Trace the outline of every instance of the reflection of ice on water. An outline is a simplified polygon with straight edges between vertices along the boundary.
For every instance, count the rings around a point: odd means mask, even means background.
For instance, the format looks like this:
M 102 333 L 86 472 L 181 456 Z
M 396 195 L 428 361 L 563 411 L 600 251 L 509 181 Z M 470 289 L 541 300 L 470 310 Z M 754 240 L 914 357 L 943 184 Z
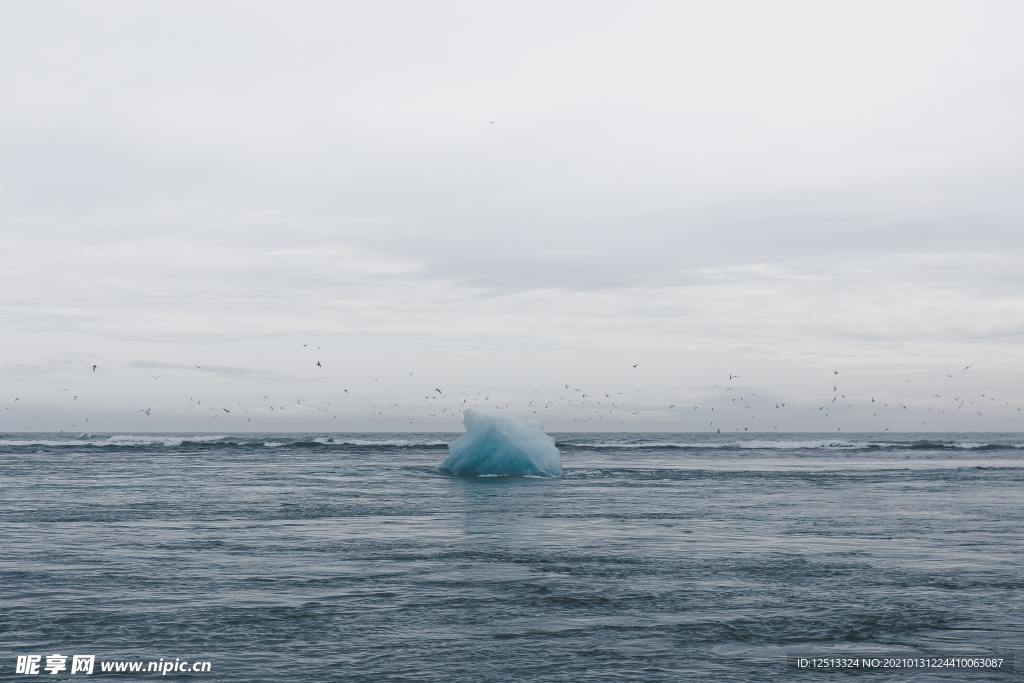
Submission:
M 438 569 L 437 580 L 442 580 L 451 592 L 468 600 L 478 599 L 481 591 L 488 594 L 499 589 L 501 600 L 506 600 L 526 583 L 537 583 L 542 573 L 542 560 L 572 544 L 564 519 L 549 516 L 548 512 L 563 504 L 567 482 L 560 478 L 486 476 L 482 477 L 443 477 L 450 507 L 458 513 L 448 517 L 450 526 L 445 530 L 450 536 L 447 548 L 450 557 Z
M 542 426 L 537 421 L 525 421 L 509 416 L 488 415 L 469 409 L 464 412 L 465 433 L 449 444 L 450 455 L 441 466 L 442 470 L 451 474 L 473 476 L 559 476 L 563 474 L 559 451 L 551 437 L 544 433 Z

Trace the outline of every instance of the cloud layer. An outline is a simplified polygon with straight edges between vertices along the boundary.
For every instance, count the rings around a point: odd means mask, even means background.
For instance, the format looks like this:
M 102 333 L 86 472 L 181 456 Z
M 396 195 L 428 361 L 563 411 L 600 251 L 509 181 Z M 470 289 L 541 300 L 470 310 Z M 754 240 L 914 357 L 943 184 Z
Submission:
M 11 8 L 0 31 L 0 93 L 0 321 L 4 337 L 0 429 L 109 428 L 456 429 L 462 400 L 539 413 L 557 428 L 692 429 L 716 426 L 666 407 L 690 402 L 740 413 L 720 426 L 752 425 L 726 392 L 730 372 L 742 375 L 745 401 L 756 393 L 781 429 L 1018 429 L 1024 322 L 1022 142 L 1024 52 L 1015 33 L 1024 12 L 1018 3 L 712 3 L 522 3 L 498 7 L 465 2 L 419 3 L 105 3 L 102 13 L 71 2 Z M 841 422 L 821 420 L 820 403 L 848 390 L 853 404 Z M 986 403 L 981 415 L 952 404 L 927 408 L 936 393 Z M 879 419 L 868 399 L 883 394 L 909 407 Z M 605 417 L 582 393 L 625 397 Z M 776 399 L 802 409 L 783 418 L 774 414 Z M 842 366 L 842 386 L 833 393 L 835 366 Z

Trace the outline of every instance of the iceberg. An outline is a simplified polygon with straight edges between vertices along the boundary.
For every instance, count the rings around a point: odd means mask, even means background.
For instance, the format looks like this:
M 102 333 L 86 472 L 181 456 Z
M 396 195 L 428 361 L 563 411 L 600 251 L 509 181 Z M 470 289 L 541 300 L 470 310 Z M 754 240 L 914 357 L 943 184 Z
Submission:
M 466 432 L 448 444 L 450 456 L 441 464 L 441 470 L 451 474 L 466 476 L 561 476 L 563 472 L 560 460 L 560 453 L 553 439 L 544 432 L 541 424 L 534 420 L 522 420 L 514 417 L 484 414 L 472 409 L 464 411 L 463 422 Z

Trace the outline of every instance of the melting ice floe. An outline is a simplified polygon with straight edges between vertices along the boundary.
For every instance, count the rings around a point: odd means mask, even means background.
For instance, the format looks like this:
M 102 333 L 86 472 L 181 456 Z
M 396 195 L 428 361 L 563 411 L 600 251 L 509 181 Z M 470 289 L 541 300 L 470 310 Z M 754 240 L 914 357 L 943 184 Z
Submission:
M 475 476 L 497 475 L 510 476 L 559 476 L 563 474 L 559 451 L 551 437 L 544 433 L 542 425 L 534 420 L 524 421 L 514 417 L 483 414 L 469 408 L 464 413 L 464 425 L 467 431 L 449 444 L 449 456 L 441 465 L 442 470 L 451 474 Z

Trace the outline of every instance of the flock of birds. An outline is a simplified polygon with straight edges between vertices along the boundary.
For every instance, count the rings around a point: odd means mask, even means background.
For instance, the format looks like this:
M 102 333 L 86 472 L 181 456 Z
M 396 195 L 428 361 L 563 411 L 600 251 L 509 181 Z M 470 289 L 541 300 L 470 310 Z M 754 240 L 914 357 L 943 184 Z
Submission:
M 420 405 L 412 412 L 408 401 L 371 401 L 363 406 L 370 409 L 369 416 L 378 422 L 384 418 L 400 419 L 410 425 L 417 424 L 417 418 L 455 418 L 468 407 L 482 407 L 497 411 L 510 410 L 543 418 L 592 423 L 620 427 L 629 422 L 629 417 L 652 411 L 687 412 L 687 431 L 703 424 L 703 431 L 721 432 L 776 431 L 779 412 L 793 409 L 790 403 L 760 396 L 757 392 L 744 390 L 741 375 L 729 372 L 725 385 L 720 385 L 701 403 L 684 404 L 671 402 L 661 405 L 644 402 L 638 388 L 631 393 L 587 390 L 564 383 L 555 399 L 540 399 L 541 389 L 534 389 L 530 396 L 516 401 L 501 400 L 484 393 L 447 393 L 437 385 L 416 401 Z M 871 395 L 855 399 L 839 386 L 840 369 L 832 369 L 831 396 L 815 408 L 817 413 L 826 419 L 854 407 L 870 409 L 872 418 L 884 418 L 922 408 L 920 425 L 928 425 L 928 415 L 939 416 L 951 411 L 973 410 L 981 416 L 986 408 L 997 406 L 1004 411 L 1013 409 L 1010 402 L 985 393 L 969 396 L 964 392 L 929 395 L 927 406 L 902 400 L 887 400 Z M 215 419 L 232 415 L 244 417 L 247 422 L 297 411 L 308 416 L 310 411 L 337 419 L 339 411 L 349 418 L 358 407 L 329 401 L 310 401 L 300 396 L 281 401 L 262 393 L 259 400 L 248 405 L 236 400 L 229 405 L 212 405 L 195 396 L 188 396 L 189 407 L 207 414 Z M 154 415 L 153 406 L 148 405 L 135 411 L 147 417 Z M 341 387 L 338 395 L 348 400 L 353 395 L 349 387 Z M 9 411 L 16 407 L 21 398 L 16 396 L 4 409 Z M 325 369 L 325 363 L 318 357 L 313 364 L 320 372 Z M 92 363 L 91 375 L 102 374 L 100 364 Z M 306 351 L 320 351 L 321 347 L 303 343 Z M 960 376 L 972 369 L 969 363 L 959 370 Z M 880 423 L 877 431 L 890 431 L 890 426 Z M 72 402 L 78 405 L 80 394 L 72 392 Z M 83 429 L 85 424 L 70 424 L 70 429 Z M 154 381 L 162 379 L 164 375 L 149 375 Z M 631 364 L 633 371 L 641 367 L 638 361 Z M 835 424 L 835 431 L 843 431 L 842 424 Z M 946 373 L 947 381 L 955 377 L 954 373 Z M 390 390 L 378 388 L 377 395 Z M 194 368 L 200 370 L 204 367 L 195 363 Z M 412 369 L 407 376 L 416 375 Z

